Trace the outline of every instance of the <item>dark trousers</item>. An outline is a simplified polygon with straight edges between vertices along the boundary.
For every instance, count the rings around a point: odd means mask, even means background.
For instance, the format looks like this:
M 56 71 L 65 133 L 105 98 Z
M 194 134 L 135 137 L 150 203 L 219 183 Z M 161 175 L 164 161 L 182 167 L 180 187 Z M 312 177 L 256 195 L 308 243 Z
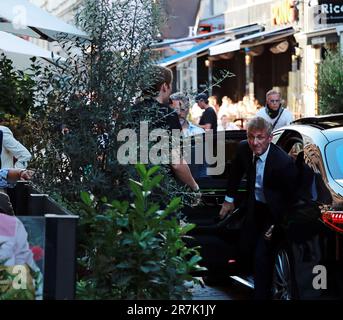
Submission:
M 266 204 L 256 201 L 255 200 L 252 210 L 250 210 L 241 234 L 241 243 L 240 247 L 241 251 L 241 257 L 244 264 L 248 266 L 248 268 L 253 270 L 254 278 L 254 299 L 271 299 L 271 290 L 273 271 L 275 248 L 275 244 L 273 240 L 264 240 L 264 234 L 272 224 L 271 214 Z

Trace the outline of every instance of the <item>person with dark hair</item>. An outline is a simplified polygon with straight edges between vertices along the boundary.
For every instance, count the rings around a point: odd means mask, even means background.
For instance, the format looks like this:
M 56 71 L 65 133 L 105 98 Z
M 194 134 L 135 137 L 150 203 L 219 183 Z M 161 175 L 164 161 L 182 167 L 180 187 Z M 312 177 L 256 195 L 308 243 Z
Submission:
M 170 141 L 172 131 L 177 130 L 181 133 L 182 128 L 181 127 L 177 113 L 169 105 L 172 88 L 173 75 L 171 70 L 167 68 L 155 65 L 154 65 L 150 73 L 151 77 L 149 85 L 142 87 L 143 100 L 135 105 L 132 113 L 134 125 L 137 132 L 142 121 L 147 121 L 149 125 L 149 133 L 155 129 L 165 129 L 168 133 L 167 141 L 169 141 L 169 145 L 168 147 L 171 151 L 170 167 L 176 178 L 184 184 L 188 186 L 194 191 L 199 191 L 199 187 L 192 175 L 187 163 L 180 155 L 177 150 L 170 148 Z
M 214 132 L 217 131 L 217 116 L 216 112 L 209 104 L 208 96 L 204 93 L 200 93 L 195 97 L 195 101 L 201 109 L 205 110 L 204 111 L 200 118 L 199 125 L 202 128 L 206 131 L 212 129 Z
M 247 177 L 247 199 L 244 223 L 241 230 L 240 253 L 240 260 L 249 266 L 253 265 L 254 272 L 255 294 L 255 299 L 270 299 L 275 250 L 278 244 L 278 239 L 277 235 L 288 210 L 296 201 L 297 194 L 296 187 L 297 169 L 293 159 L 281 149 L 272 143 L 272 127 L 270 123 L 261 117 L 255 117 L 247 123 L 247 139 L 240 143 L 230 172 L 226 197 L 219 214 L 222 219 L 232 213 L 235 208 L 235 202 L 241 179 L 245 173 Z
M 266 94 L 266 104 L 264 108 L 260 108 L 256 114 L 256 116 L 261 117 L 268 121 L 272 126 L 272 130 L 275 130 L 279 128 L 290 124 L 293 120 L 293 116 L 291 112 L 287 109 L 282 106 L 282 102 L 281 95 L 278 91 L 274 90 L 269 90 Z

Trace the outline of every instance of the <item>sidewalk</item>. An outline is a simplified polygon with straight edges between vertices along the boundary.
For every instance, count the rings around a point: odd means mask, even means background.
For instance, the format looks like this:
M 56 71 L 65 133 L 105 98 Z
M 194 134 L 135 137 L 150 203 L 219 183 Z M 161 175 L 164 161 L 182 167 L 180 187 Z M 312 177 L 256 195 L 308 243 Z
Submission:
M 193 295 L 192 300 L 250 300 L 252 297 L 252 290 L 242 285 L 241 285 L 234 281 L 230 285 L 224 286 L 216 286 L 210 287 L 205 285 L 201 279 L 202 285 L 195 284 L 194 287 L 190 289 Z

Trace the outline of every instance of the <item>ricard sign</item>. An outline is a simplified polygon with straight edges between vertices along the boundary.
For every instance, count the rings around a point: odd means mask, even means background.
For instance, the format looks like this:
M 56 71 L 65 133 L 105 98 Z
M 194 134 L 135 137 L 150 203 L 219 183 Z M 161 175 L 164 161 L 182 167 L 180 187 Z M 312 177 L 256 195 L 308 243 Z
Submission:
M 343 23 L 343 1 L 341 0 L 319 0 L 318 3 L 318 7 L 317 5 L 314 9 L 314 15 L 315 23 L 318 24 L 334 24 Z

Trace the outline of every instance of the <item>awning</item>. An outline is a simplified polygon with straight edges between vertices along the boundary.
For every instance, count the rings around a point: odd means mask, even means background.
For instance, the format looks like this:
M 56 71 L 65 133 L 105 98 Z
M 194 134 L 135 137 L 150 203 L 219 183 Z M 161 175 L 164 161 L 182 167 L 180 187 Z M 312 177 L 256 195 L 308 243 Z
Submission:
M 243 48 L 247 48 L 260 45 L 267 43 L 272 43 L 285 38 L 294 34 L 295 30 L 291 27 L 285 27 L 272 30 L 259 32 L 234 40 L 229 41 L 215 46 L 210 47 L 210 56 L 212 56 L 226 53 L 239 50 Z
M 203 40 L 212 38 L 212 40 L 222 38 L 236 38 L 240 36 L 262 31 L 263 27 L 255 23 L 254 24 L 244 25 L 225 29 L 207 33 L 202 34 L 190 37 L 183 38 L 171 40 L 167 40 L 160 42 L 151 44 L 151 48 L 155 49 L 159 48 L 168 47 L 181 42 L 186 42 L 198 40 Z
M 32 43 L 16 36 L 2 31 L 0 31 L 0 52 L 3 51 L 7 57 L 14 61 L 15 65 L 20 69 L 30 66 L 30 57 L 40 57 L 50 62 L 54 62 L 61 57 Z
M 200 54 L 205 52 L 206 51 L 212 46 L 217 45 L 228 40 L 225 38 L 223 39 L 217 40 L 204 42 L 204 43 L 196 45 L 192 48 L 183 52 L 179 53 L 163 59 L 157 63 L 162 66 L 170 66 L 178 62 L 189 59 Z
M 322 28 L 305 33 L 302 33 L 298 36 L 301 38 L 306 38 L 306 44 L 309 45 L 315 45 L 328 43 L 333 42 L 338 42 L 339 40 L 339 34 L 340 26 L 334 27 L 331 26 L 329 27 Z
M 7 0 L 5 1 L 1 1 L 0 10 L 0 17 L 1 21 L 0 26 L 0 30 L 21 35 L 26 35 L 32 37 L 36 37 L 49 40 L 56 40 L 61 33 L 68 38 L 77 37 L 88 38 L 88 35 L 84 32 L 71 25 L 52 15 L 43 9 L 36 6 L 26 0 Z

